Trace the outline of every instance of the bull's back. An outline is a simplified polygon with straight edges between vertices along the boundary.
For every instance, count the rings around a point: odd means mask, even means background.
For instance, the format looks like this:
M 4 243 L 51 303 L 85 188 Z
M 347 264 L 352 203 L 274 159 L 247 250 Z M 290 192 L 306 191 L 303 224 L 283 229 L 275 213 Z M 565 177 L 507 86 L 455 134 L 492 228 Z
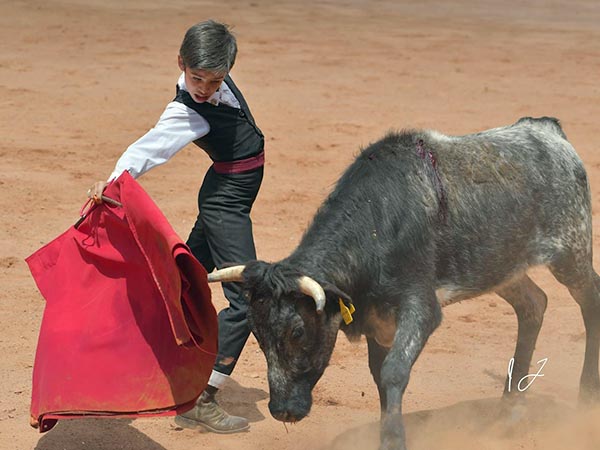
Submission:
M 583 164 L 555 119 L 546 118 L 538 119 L 525 118 L 510 126 L 461 137 L 445 137 L 432 132 L 430 144 L 437 156 L 439 173 L 447 195 L 447 221 L 440 229 L 438 248 L 438 274 L 442 284 L 461 284 L 470 289 L 489 289 L 530 266 L 549 263 L 553 257 L 573 244 L 586 246 L 591 237 L 591 218 L 589 189 Z
M 352 267 L 353 279 L 361 279 L 361 285 L 369 286 L 383 275 L 394 271 L 416 273 L 441 286 L 456 286 L 473 293 L 488 290 L 531 265 L 543 264 L 570 244 L 573 235 L 580 236 L 583 244 L 591 239 L 589 191 L 583 165 L 554 119 L 523 119 L 513 125 L 464 136 L 451 137 L 432 131 L 415 130 L 391 134 L 365 148 L 340 179 L 333 191 L 321 207 L 302 240 L 299 253 L 311 254 L 311 266 L 322 264 L 334 267 Z

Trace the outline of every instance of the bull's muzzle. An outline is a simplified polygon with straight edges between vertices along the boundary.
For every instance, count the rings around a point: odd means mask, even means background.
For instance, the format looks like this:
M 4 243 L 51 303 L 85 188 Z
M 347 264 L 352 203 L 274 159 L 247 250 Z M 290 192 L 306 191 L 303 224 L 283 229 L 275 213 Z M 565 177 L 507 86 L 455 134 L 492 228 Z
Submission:
M 297 422 L 301 420 L 308 415 L 310 407 L 308 409 L 291 406 L 291 407 L 282 406 L 278 405 L 271 401 L 269 403 L 269 409 L 272 416 L 277 420 L 284 422 L 292 423 Z
M 312 404 L 312 399 L 311 390 L 309 384 L 304 382 L 289 384 L 281 390 L 275 388 L 270 382 L 270 398 L 268 407 L 271 414 L 275 419 L 285 422 L 298 422 L 309 414 Z

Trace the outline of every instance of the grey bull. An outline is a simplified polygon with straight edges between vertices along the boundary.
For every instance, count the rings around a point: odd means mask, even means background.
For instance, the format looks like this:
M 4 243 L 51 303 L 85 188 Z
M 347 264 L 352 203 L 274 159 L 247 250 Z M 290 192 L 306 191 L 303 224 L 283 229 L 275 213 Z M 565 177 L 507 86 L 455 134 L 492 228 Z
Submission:
M 252 261 L 212 273 L 208 281 L 242 281 L 249 303 L 249 323 L 267 359 L 271 414 L 280 421 L 295 422 L 308 415 L 312 402 L 311 391 L 328 364 L 339 328 L 351 339 L 366 335 L 370 369 L 379 392 L 381 405 L 381 449 L 405 449 L 405 433 L 402 418 L 402 400 L 413 364 L 442 318 L 441 306 L 494 291 L 514 308 L 518 321 L 518 334 L 511 377 L 507 377 L 503 396 L 519 395 L 518 381 L 527 375 L 548 299 L 527 273 L 528 267 L 546 265 L 559 282 L 565 285 L 580 307 L 586 330 L 585 358 L 580 383 L 580 400 L 597 402 L 600 392 L 598 361 L 600 334 L 600 281 L 592 265 L 592 221 L 590 191 L 584 166 L 555 118 L 522 118 L 515 124 L 470 135 L 451 137 L 427 129 L 391 133 L 363 150 L 342 176 L 320 208 L 296 249 L 287 258 L 275 263 Z

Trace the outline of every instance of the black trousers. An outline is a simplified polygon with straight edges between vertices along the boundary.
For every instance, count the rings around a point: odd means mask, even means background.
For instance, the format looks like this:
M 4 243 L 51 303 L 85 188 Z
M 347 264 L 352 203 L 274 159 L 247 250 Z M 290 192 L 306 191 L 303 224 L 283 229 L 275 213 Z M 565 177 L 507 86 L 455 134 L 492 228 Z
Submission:
M 193 254 L 210 274 L 213 269 L 232 264 L 243 264 L 256 258 L 256 254 L 250 212 L 259 190 L 263 176 L 263 167 L 252 171 L 238 174 L 217 174 L 212 167 L 208 171 L 199 192 L 198 201 L 199 214 L 187 242 Z M 224 294 L 230 305 L 218 313 L 218 351 L 214 370 L 227 375 L 231 375 L 250 333 L 247 317 L 247 302 L 244 298 L 239 283 L 223 283 Z

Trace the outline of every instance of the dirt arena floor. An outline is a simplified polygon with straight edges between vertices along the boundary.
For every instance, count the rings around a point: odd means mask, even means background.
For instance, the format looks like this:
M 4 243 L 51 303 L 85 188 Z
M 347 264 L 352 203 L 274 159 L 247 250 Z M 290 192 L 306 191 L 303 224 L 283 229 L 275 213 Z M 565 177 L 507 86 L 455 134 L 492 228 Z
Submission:
M 420 127 L 437 129 L 445 134 L 465 134 L 512 123 L 522 116 L 556 116 L 587 166 L 593 196 L 595 249 L 600 249 L 600 4 L 595 0 L 509 0 L 505 1 L 283 0 L 143 0 L 0 0 L 0 324 L 0 450 L 67 450 L 312 449 L 376 450 L 378 443 L 379 400 L 367 366 L 366 343 L 350 344 L 341 333 L 330 366 L 315 389 L 311 416 L 287 429 L 269 416 L 265 359 L 252 337 L 228 387 L 219 399 L 232 412 L 250 418 L 250 432 L 225 437 L 177 428 L 170 418 L 130 420 L 79 420 L 63 422 L 44 435 L 28 427 L 32 366 L 44 305 L 23 259 L 74 223 L 90 183 L 108 176 L 122 151 L 154 124 L 173 94 L 179 71 L 175 60 L 183 32 L 194 23 L 211 17 L 233 25 L 239 41 L 239 56 L 232 75 L 242 89 L 267 140 L 266 177 L 253 214 L 259 258 L 274 261 L 287 255 L 339 175 L 360 149 L 392 129 Z M 516 336 L 516 319 L 510 307 L 492 293 L 445 309 L 445 316 L 414 368 L 404 401 L 410 449 L 600 449 L 599 411 L 579 411 L 576 400 L 584 346 L 583 324 L 577 305 L 544 268 L 532 275 L 551 297 L 533 362 L 548 357 L 543 373 L 528 390 L 529 408 L 519 421 L 497 422 L 499 400 Z M 195 217 L 196 194 L 210 159 L 191 145 L 166 164 L 139 179 L 181 236 L 186 237 Z M 220 289 L 213 290 L 217 308 L 225 305 Z

